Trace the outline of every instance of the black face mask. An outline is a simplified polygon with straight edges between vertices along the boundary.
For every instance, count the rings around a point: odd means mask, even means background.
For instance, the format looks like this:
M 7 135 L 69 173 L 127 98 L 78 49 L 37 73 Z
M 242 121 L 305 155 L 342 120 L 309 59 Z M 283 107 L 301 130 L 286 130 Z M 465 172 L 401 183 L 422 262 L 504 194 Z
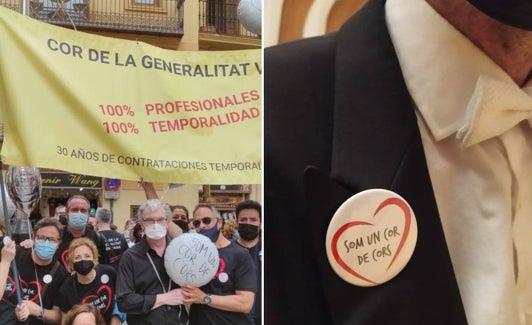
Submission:
M 259 228 L 258 226 L 249 224 L 239 224 L 238 227 L 238 233 L 241 238 L 248 241 L 252 240 L 258 237 L 259 233 L 260 233 Z
M 94 268 L 94 262 L 91 260 L 82 260 L 75 262 L 73 265 L 74 270 L 78 273 L 85 276 L 86 275 Z
M 64 226 L 66 226 L 68 222 L 66 216 L 64 215 L 60 215 L 59 218 L 59 222 Z

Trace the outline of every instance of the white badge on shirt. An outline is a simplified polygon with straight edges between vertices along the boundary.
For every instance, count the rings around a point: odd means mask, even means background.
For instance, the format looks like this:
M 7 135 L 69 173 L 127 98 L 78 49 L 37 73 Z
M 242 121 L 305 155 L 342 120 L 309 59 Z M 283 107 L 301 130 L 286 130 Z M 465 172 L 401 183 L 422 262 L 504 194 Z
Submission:
M 356 194 L 344 202 L 335 213 L 329 225 L 326 238 L 326 246 L 327 256 L 332 268 L 342 279 L 351 284 L 365 287 L 378 285 L 386 282 L 393 278 L 406 266 L 414 251 L 417 239 L 417 223 L 413 211 L 407 202 L 399 195 L 388 190 L 380 189 L 371 189 Z

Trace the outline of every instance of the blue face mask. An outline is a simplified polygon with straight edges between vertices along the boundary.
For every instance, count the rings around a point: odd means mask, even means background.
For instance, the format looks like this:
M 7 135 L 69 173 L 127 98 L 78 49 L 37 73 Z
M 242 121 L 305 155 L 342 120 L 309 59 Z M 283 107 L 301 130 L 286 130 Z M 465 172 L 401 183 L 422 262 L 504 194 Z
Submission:
M 36 240 L 35 243 L 35 251 L 37 255 L 40 259 L 46 260 L 52 258 L 54 255 L 58 245 L 59 244 L 43 240 Z
M 86 226 L 88 221 L 88 217 L 84 214 L 80 213 L 72 213 L 74 214 L 69 214 L 69 217 L 68 222 L 69 226 L 76 230 L 83 230 Z
M 220 233 L 220 231 L 217 227 L 217 225 L 216 224 L 213 228 L 207 229 L 202 229 L 197 232 L 208 237 L 213 243 L 217 240 Z

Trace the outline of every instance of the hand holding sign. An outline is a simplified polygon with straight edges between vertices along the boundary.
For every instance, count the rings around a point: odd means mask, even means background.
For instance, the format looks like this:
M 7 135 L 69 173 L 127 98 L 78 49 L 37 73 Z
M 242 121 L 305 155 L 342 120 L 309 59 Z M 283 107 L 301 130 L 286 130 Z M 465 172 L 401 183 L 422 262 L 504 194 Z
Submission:
M 185 233 L 173 239 L 166 250 L 164 258 L 164 263 L 167 273 L 173 281 L 181 286 L 186 285 L 191 285 L 196 287 L 200 287 L 210 282 L 218 270 L 219 262 L 219 257 L 217 247 L 205 236 L 200 234 L 190 233 Z

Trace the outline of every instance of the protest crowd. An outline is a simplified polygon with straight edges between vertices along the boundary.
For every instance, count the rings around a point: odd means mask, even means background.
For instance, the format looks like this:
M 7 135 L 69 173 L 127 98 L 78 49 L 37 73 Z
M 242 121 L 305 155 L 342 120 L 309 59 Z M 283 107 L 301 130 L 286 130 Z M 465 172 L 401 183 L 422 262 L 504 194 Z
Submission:
M 3 295 L 0 305 L 0 325 L 42 325 L 51 324 L 74 325 L 78 324 L 109 325 L 165 324 L 172 325 L 216 324 L 261 324 L 261 204 L 248 199 L 237 204 L 235 221 L 227 223 L 211 204 L 199 202 L 190 213 L 184 205 L 163 203 L 157 196 L 150 182 L 142 183 L 147 199 L 140 204 L 137 215 L 128 220 L 122 233 L 112 222 L 112 211 L 102 206 L 91 212 L 89 200 L 79 194 L 68 198 L 66 205 L 56 207 L 55 214 L 36 221 L 28 239 L 17 242 L 8 237 L 10 227 L 0 220 L 0 291 Z M 213 275 L 200 285 L 181 281 L 165 262 L 165 256 L 171 248 L 172 241 L 180 236 L 206 240 L 219 257 Z M 199 274 L 188 274 L 189 278 L 200 278 Z

